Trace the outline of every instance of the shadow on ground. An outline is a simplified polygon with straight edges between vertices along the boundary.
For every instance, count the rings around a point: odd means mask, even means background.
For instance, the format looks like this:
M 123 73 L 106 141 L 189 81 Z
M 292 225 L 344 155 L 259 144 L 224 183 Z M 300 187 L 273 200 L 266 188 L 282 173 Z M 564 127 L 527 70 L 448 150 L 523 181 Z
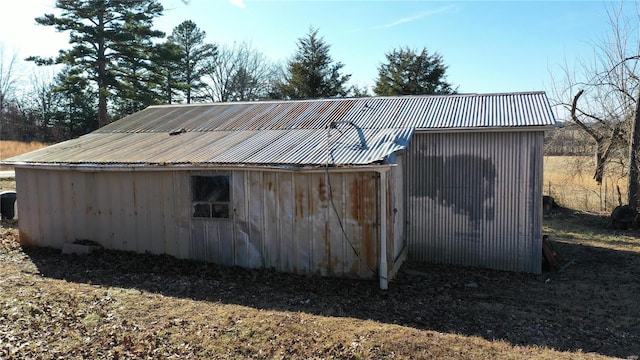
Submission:
M 535 275 L 451 266 L 407 263 L 387 291 L 379 290 L 377 281 L 370 281 L 309 277 L 281 274 L 270 271 L 223 267 L 204 263 L 178 260 L 167 256 L 144 255 L 113 251 L 103 251 L 85 256 L 61 255 L 59 250 L 32 247 L 23 249 L 44 276 L 74 282 L 139 289 L 168 296 L 241 305 L 254 308 L 366 319 L 423 329 L 481 337 L 489 340 L 500 339 L 515 345 L 547 346 L 562 351 L 584 351 L 619 357 L 640 356 L 640 257 L 638 253 L 582 245 L 572 241 L 554 241 L 555 250 L 562 256 L 563 271 Z M 599 219 L 579 218 L 586 224 L 598 224 Z

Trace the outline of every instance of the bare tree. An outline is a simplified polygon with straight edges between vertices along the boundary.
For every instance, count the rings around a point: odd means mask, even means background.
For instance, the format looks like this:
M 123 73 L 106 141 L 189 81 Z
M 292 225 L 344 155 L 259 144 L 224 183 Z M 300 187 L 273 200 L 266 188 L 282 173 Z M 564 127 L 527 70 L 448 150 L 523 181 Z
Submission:
M 573 68 L 565 65 L 563 69 L 564 79 L 561 86 L 554 85 L 554 95 L 556 104 L 562 106 L 572 122 L 592 137 L 596 144 L 596 166 L 594 178 L 597 183 L 601 184 L 606 165 L 613 158 L 623 158 L 628 168 L 628 200 L 630 205 L 638 207 L 638 187 L 640 176 L 638 169 L 638 152 L 640 148 L 640 120 L 638 120 L 640 101 L 640 41 L 639 30 L 640 18 L 636 9 L 634 18 L 625 16 L 624 6 L 629 6 L 622 2 L 619 6 L 607 9 L 611 30 L 609 35 L 594 45 L 594 54 L 592 62 L 582 63 Z
M 36 125 L 45 127 L 53 124 L 53 119 L 57 106 L 54 80 L 56 75 L 55 70 L 49 67 L 43 68 L 39 67 L 33 71 L 30 77 L 29 86 L 24 100 L 27 104 L 27 107 L 32 111 Z
M 250 43 L 244 42 L 238 45 L 220 47 L 218 55 L 213 61 L 210 72 L 205 77 L 208 85 L 206 89 L 207 97 L 212 101 L 226 102 L 231 101 L 246 101 L 262 99 L 267 97 L 274 81 L 279 73 L 277 67 L 267 59 L 264 54 L 254 49 Z
M 14 52 L 12 55 L 6 56 L 4 52 L 4 48 L 2 44 L 0 44 L 0 111 L 6 107 L 8 101 L 13 94 L 15 88 L 16 82 L 15 65 L 17 56 Z

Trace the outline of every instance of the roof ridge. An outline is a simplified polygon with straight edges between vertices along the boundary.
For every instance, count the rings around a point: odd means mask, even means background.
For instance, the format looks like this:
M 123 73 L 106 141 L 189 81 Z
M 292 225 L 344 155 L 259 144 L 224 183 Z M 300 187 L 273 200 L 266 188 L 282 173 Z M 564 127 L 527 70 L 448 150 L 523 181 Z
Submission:
M 374 100 L 395 99 L 412 99 L 450 97 L 485 97 L 502 96 L 525 95 L 536 95 L 545 94 L 545 91 L 539 90 L 534 91 L 506 92 L 480 93 L 467 93 L 445 94 L 404 95 L 382 96 L 360 97 L 319 98 L 299 99 L 277 99 L 267 100 L 245 101 L 217 102 L 211 102 L 184 104 L 161 104 L 148 106 L 148 108 L 186 107 L 213 106 L 238 105 L 263 104 L 269 104 L 311 102 L 340 101 L 352 101 L 368 99 Z

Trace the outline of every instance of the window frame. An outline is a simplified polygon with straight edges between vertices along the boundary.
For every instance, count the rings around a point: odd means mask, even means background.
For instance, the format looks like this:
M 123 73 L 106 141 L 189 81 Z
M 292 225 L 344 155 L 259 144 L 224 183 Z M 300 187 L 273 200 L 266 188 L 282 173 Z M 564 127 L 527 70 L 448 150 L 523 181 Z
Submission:
M 231 221 L 233 216 L 232 199 L 232 174 L 228 172 L 210 172 L 206 173 L 193 173 L 189 175 L 190 197 L 190 218 L 192 219 L 208 221 Z M 228 199 L 226 201 L 197 199 L 196 187 L 199 186 L 196 184 L 197 178 L 214 178 L 216 177 L 226 177 L 227 187 L 228 185 L 227 194 Z M 196 205 L 208 205 L 208 216 L 196 216 Z M 227 206 L 226 216 L 215 216 L 221 212 L 219 211 L 215 211 L 213 207 L 217 205 Z

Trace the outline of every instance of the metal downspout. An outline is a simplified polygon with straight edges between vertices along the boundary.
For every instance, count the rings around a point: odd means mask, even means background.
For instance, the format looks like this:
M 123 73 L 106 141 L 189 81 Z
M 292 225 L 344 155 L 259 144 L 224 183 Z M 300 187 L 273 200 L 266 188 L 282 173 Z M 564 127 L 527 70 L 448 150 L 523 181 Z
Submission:
M 381 169 L 377 171 L 380 173 L 380 251 L 380 257 L 379 274 L 380 288 L 384 290 L 388 289 L 388 275 L 387 252 L 387 216 L 386 212 L 387 206 L 387 171 L 390 169 Z

